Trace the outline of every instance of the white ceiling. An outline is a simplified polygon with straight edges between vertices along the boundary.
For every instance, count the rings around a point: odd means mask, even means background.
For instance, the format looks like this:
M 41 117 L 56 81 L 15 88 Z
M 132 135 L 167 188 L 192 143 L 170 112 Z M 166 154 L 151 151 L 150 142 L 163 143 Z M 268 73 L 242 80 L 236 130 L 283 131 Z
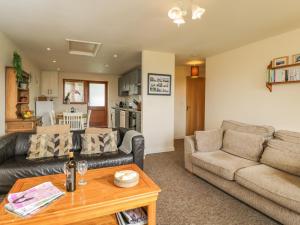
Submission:
M 63 71 L 76 72 L 111 73 L 119 74 L 135 66 L 140 64 L 141 49 L 171 52 L 176 53 L 176 64 L 182 64 L 191 59 L 196 59 L 205 57 L 274 35 L 300 27 L 300 0 L 198 0 L 200 6 L 205 8 L 206 12 L 201 20 L 193 21 L 189 17 L 186 24 L 178 28 L 167 16 L 167 12 L 173 5 L 175 1 L 171 0 L 0 0 L 0 30 L 6 34 L 42 69 L 55 69 L 59 66 Z M 65 38 L 99 42 L 103 44 L 98 54 L 95 58 L 83 56 L 68 55 L 66 45 Z M 114 52 L 119 55 L 118 59 L 113 58 Z M 46 51 L 47 47 L 53 48 L 50 52 Z M 52 63 L 52 59 L 56 59 L 57 63 Z M 109 64 L 108 69 L 103 65 Z

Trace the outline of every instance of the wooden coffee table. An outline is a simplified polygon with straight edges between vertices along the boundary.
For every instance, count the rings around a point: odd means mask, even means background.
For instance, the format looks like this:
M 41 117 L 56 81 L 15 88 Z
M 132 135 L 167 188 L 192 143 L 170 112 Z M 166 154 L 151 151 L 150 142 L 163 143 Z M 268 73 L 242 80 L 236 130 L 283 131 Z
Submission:
M 100 225 L 114 225 L 118 224 L 115 215 L 116 212 L 139 207 L 145 207 L 148 213 L 148 225 L 156 225 L 156 202 L 160 189 L 139 167 L 134 164 L 90 170 L 85 174 L 85 178 L 89 183 L 84 186 L 77 185 L 76 191 L 72 193 L 65 192 L 66 194 L 39 211 L 39 212 L 26 218 L 22 218 L 8 212 L 3 207 L 7 202 L 6 198 L 0 205 L 0 224 L 39 224 L 48 225 L 53 224 L 57 225 L 64 224 L 80 224 L 91 225 L 95 224 Z M 54 175 L 44 176 L 22 179 L 18 179 L 10 191 L 11 193 L 25 190 L 46 181 L 51 181 L 57 187 L 64 191 L 65 174 L 58 174 Z M 128 169 L 134 170 L 139 173 L 140 181 L 137 186 L 130 188 L 120 188 L 115 186 L 113 182 L 115 172 L 121 170 L 126 170 Z M 76 176 L 78 181 L 79 175 Z

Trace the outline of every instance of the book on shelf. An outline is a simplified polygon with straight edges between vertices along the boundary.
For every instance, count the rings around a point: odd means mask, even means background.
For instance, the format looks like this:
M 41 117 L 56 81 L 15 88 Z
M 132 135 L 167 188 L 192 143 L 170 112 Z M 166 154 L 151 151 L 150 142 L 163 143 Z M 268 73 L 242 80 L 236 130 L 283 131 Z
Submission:
M 300 67 L 292 67 L 294 68 L 282 69 L 269 69 L 267 73 L 267 82 L 270 83 L 282 82 L 293 81 L 300 81 Z
M 64 194 L 65 193 L 61 191 L 50 182 L 45 182 L 41 184 L 40 184 L 25 191 L 21 192 L 13 193 L 9 194 L 7 198 L 8 202 L 5 206 L 5 209 L 17 215 L 24 217 L 28 215 L 36 213 L 37 211 L 46 205 L 50 203 Z
M 137 209 L 133 209 L 124 211 L 117 213 L 116 214 L 116 215 L 118 222 L 119 225 L 143 225 L 147 224 L 148 219 L 145 210 L 142 208 L 135 208 Z

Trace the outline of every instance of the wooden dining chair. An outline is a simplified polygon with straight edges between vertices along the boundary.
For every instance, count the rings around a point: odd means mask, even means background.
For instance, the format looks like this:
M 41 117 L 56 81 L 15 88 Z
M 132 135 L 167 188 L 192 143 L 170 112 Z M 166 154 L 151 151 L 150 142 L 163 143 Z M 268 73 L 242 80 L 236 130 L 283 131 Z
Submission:
M 70 126 L 71 131 L 79 130 L 83 130 L 84 128 L 83 120 L 83 116 L 82 113 L 74 113 L 64 112 L 63 115 L 63 124 L 71 125 Z
M 53 110 L 50 112 L 49 113 L 50 123 L 51 125 L 55 125 L 56 123 L 55 111 Z
M 84 128 L 89 128 L 90 126 L 90 120 L 91 114 L 91 110 L 88 110 L 86 121 L 84 124 Z

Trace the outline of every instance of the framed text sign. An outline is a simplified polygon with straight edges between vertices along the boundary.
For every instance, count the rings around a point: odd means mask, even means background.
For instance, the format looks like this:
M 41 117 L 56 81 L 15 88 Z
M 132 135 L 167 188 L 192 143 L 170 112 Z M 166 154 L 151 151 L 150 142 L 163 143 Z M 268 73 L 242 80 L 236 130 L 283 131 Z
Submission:
M 164 74 L 160 74 L 148 73 L 148 95 L 153 95 L 170 96 L 171 94 L 171 75 Z

